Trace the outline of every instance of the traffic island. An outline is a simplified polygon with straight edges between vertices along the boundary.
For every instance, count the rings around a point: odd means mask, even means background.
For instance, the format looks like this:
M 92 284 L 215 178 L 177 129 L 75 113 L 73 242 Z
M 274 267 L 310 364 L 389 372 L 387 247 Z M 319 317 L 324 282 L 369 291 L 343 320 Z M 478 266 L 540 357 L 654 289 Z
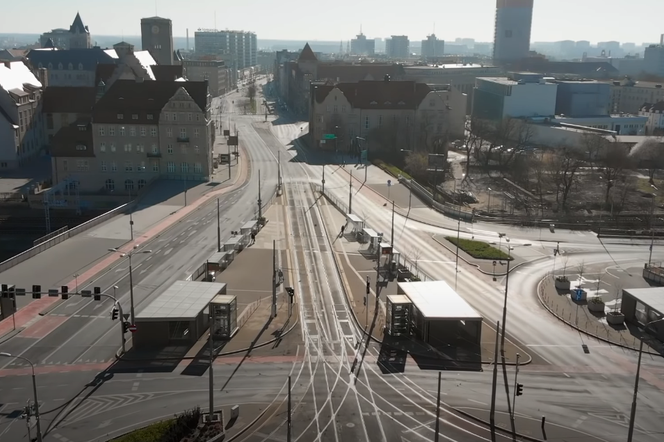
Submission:
M 528 261 L 516 255 L 508 254 L 488 243 L 474 240 L 460 239 L 458 251 L 459 259 L 469 265 L 476 267 L 478 272 L 495 277 L 507 276 L 507 262 L 509 257 L 509 269 L 511 273 Z M 456 238 L 447 236 L 437 235 L 430 236 L 445 252 L 456 256 L 457 252 L 456 243 Z M 515 248 L 508 243 L 497 241 L 499 248 L 508 247 Z

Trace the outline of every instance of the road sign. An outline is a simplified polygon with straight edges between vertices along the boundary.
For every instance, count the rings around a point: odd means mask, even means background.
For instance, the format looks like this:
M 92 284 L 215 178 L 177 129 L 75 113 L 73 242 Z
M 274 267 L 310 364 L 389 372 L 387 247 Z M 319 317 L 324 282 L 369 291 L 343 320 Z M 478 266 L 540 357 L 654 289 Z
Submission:
M 389 188 L 392 184 L 392 181 L 391 180 L 387 180 L 387 185 Z
M 368 160 L 368 149 L 367 151 L 366 149 L 361 151 L 361 162 L 362 162 L 366 163 Z
M 335 134 L 323 134 L 323 139 L 326 140 L 335 140 L 337 138 Z
M 137 329 L 136 325 L 130 325 L 128 328 L 129 331 L 133 333 L 137 331 Z
M 129 318 L 130 314 L 128 313 L 124 313 L 123 316 L 124 320 L 127 320 Z

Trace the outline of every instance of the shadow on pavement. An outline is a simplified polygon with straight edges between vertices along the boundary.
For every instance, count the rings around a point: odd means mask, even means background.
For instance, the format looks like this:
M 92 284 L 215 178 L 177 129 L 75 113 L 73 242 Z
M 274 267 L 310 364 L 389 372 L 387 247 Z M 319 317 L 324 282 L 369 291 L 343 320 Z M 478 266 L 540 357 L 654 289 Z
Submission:
M 379 353 L 377 363 L 382 373 L 386 374 L 403 373 L 405 370 L 408 353 L 404 350 L 390 344 L 395 338 L 385 334 Z
M 191 346 L 169 346 L 151 350 L 142 350 L 130 349 L 118 360 L 107 369 L 113 373 L 133 373 L 137 372 L 156 373 L 165 373 L 174 371 L 189 350 Z
M 210 357 L 209 340 L 194 357 L 181 374 L 188 376 L 202 376 L 209 368 Z M 213 358 L 215 358 L 223 349 L 229 341 L 223 341 L 221 345 L 214 348 L 213 353 Z

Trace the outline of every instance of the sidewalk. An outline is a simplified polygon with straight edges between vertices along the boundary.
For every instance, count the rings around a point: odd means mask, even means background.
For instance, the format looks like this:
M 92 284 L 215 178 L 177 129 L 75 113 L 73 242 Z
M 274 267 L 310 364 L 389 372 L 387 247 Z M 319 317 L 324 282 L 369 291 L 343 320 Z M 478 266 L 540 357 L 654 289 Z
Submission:
M 164 209 L 157 207 L 153 208 L 161 214 L 153 224 L 141 230 L 135 229 L 134 242 L 128 243 L 126 239 L 99 239 L 99 232 L 110 229 L 105 224 L 91 231 L 68 240 L 0 274 L 0 279 L 3 283 L 12 284 L 29 290 L 32 284 L 41 284 L 43 292 L 55 286 L 66 285 L 72 290 L 83 286 L 96 275 L 122 258 L 120 254 L 131 250 L 134 244 L 147 242 L 185 217 L 207 202 L 242 186 L 249 176 L 249 163 L 241 157 L 239 171 L 232 180 L 212 186 L 208 183 L 198 185 L 187 192 L 187 206 L 178 208 L 165 216 L 160 212 Z M 13 320 L 15 320 L 17 330 L 29 324 L 43 311 L 58 301 L 59 297 L 46 297 L 33 301 L 30 296 L 25 296 L 26 305 L 20 306 L 13 318 L 9 317 L 0 322 L 0 337 L 13 331 Z M 112 219 L 110 223 L 126 223 L 128 231 L 128 215 Z M 111 247 L 118 247 L 119 253 L 110 253 L 106 250 Z M 126 217 L 126 222 L 117 220 Z
M 368 256 L 365 251 L 367 245 L 358 243 L 351 232 L 347 232 L 343 237 L 332 237 L 346 222 L 345 215 L 341 213 L 331 204 L 324 197 L 319 200 L 324 221 L 330 234 L 336 259 L 341 269 L 342 280 L 349 296 L 349 301 L 360 326 L 366 330 L 367 326 L 367 307 L 363 304 L 366 291 L 366 281 L 367 275 L 371 282 L 371 293 L 368 304 L 368 323 L 373 339 L 380 343 L 386 338 L 383 333 L 386 315 L 384 301 L 387 295 L 397 294 L 397 280 L 388 281 L 380 290 L 380 306 L 376 315 L 375 301 L 377 268 L 375 258 Z M 490 324 L 484 321 L 482 328 L 481 355 L 464 355 L 460 348 L 458 355 L 460 361 L 465 357 L 469 360 L 477 358 L 482 364 L 493 363 L 496 333 Z M 415 358 L 419 356 L 431 357 L 431 349 L 425 344 L 409 339 L 390 339 L 389 346 L 408 353 Z M 506 357 L 509 363 L 516 360 L 516 353 L 520 353 L 522 366 L 528 363 L 532 360 L 527 352 L 506 340 Z

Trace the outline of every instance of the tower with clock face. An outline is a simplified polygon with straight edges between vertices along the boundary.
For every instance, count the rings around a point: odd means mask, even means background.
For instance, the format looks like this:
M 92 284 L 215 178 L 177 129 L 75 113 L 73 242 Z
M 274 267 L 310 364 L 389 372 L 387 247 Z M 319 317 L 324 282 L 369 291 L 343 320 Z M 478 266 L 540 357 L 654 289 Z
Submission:
M 148 18 L 142 18 L 141 24 L 142 49 L 150 52 L 152 56 L 159 65 L 170 65 L 174 64 L 174 50 L 172 30 L 172 23 L 170 19 L 158 17 L 152 17 Z

